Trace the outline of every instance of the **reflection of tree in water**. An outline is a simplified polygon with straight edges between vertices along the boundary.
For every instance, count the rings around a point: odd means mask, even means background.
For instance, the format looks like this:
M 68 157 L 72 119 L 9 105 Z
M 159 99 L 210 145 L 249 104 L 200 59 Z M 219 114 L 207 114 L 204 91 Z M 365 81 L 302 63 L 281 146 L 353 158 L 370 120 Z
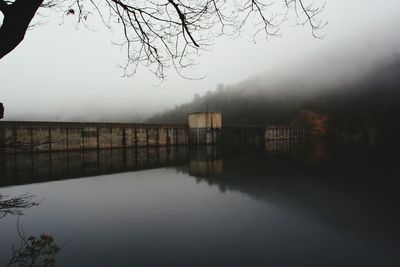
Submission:
M 20 246 L 12 248 L 12 256 L 7 265 L 9 267 L 22 267 L 26 266 L 45 267 L 55 266 L 55 257 L 62 247 L 58 246 L 51 235 L 44 233 L 37 237 L 35 236 L 27 236 L 24 231 L 18 217 L 17 224 L 18 235 L 20 240 Z M 27 194 L 20 195 L 15 197 L 11 197 L 6 195 L 0 194 L 0 219 L 8 215 L 23 215 L 22 210 L 30 208 L 41 203 L 34 200 L 34 196 Z
M 0 194 L 0 218 L 2 218 L 8 215 L 23 215 L 22 210 L 25 209 L 31 208 L 31 207 L 39 205 L 39 202 L 37 202 L 33 200 L 34 196 L 27 194 L 19 195 L 21 196 L 12 197 L 5 195 Z

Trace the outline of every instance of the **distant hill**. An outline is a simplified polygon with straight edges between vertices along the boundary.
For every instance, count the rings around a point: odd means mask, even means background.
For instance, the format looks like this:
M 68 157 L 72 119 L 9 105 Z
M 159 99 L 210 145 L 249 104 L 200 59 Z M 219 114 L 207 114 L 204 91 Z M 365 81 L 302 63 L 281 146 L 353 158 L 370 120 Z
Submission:
M 341 136 L 350 135 L 358 138 L 376 136 L 382 137 L 394 135 L 399 132 L 400 127 L 397 123 L 400 112 L 400 56 L 395 56 L 388 62 L 378 63 L 373 67 L 361 74 L 349 75 L 321 74 L 294 75 L 288 74 L 280 80 L 271 78 L 269 83 L 269 76 L 252 78 L 232 86 L 226 86 L 220 85 L 215 91 L 209 92 L 202 96 L 195 96 L 191 102 L 151 117 L 148 121 L 156 123 L 186 123 L 188 113 L 197 111 L 214 110 L 223 112 L 223 124 L 305 124 L 311 127 L 309 120 L 324 118 L 329 135 Z

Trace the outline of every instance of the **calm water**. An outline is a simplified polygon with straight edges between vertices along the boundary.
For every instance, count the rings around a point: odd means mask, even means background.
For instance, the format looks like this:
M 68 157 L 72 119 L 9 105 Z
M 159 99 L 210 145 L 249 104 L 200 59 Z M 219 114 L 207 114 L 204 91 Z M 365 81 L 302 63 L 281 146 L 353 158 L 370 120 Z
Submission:
M 357 150 L 330 150 L 324 146 L 317 147 L 292 153 L 290 147 L 271 148 L 253 153 L 222 153 L 210 148 L 193 151 L 185 148 L 137 151 L 109 151 L 68 154 L 32 155 L 3 157 L 0 194 L 12 197 L 27 193 L 36 196 L 32 199 L 40 202 L 39 206 L 23 209 L 23 216 L 0 213 L 0 266 L 6 266 L 12 255 L 12 247 L 19 248 L 22 242 L 18 234 L 17 220 L 26 235 L 50 234 L 58 245 L 68 242 L 56 256 L 56 266 L 400 266 L 400 234 L 399 197 L 397 157 L 384 152 Z

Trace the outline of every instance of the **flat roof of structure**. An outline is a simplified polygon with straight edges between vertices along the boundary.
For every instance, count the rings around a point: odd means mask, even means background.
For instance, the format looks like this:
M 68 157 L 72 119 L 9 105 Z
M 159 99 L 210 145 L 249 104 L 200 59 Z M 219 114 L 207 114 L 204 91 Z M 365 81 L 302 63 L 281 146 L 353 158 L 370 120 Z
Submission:
M 222 113 L 219 111 L 205 111 L 201 112 L 191 112 L 186 114 L 194 114 L 209 113 Z

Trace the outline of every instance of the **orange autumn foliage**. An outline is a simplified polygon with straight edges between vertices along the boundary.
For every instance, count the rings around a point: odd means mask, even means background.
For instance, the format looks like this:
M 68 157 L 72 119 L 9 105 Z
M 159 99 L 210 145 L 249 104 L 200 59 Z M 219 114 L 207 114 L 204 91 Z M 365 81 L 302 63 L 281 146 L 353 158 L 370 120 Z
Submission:
M 312 110 L 302 110 L 293 122 L 293 125 L 306 128 L 310 136 L 315 138 L 319 138 L 323 137 L 327 135 L 329 131 L 329 125 L 330 117 Z

